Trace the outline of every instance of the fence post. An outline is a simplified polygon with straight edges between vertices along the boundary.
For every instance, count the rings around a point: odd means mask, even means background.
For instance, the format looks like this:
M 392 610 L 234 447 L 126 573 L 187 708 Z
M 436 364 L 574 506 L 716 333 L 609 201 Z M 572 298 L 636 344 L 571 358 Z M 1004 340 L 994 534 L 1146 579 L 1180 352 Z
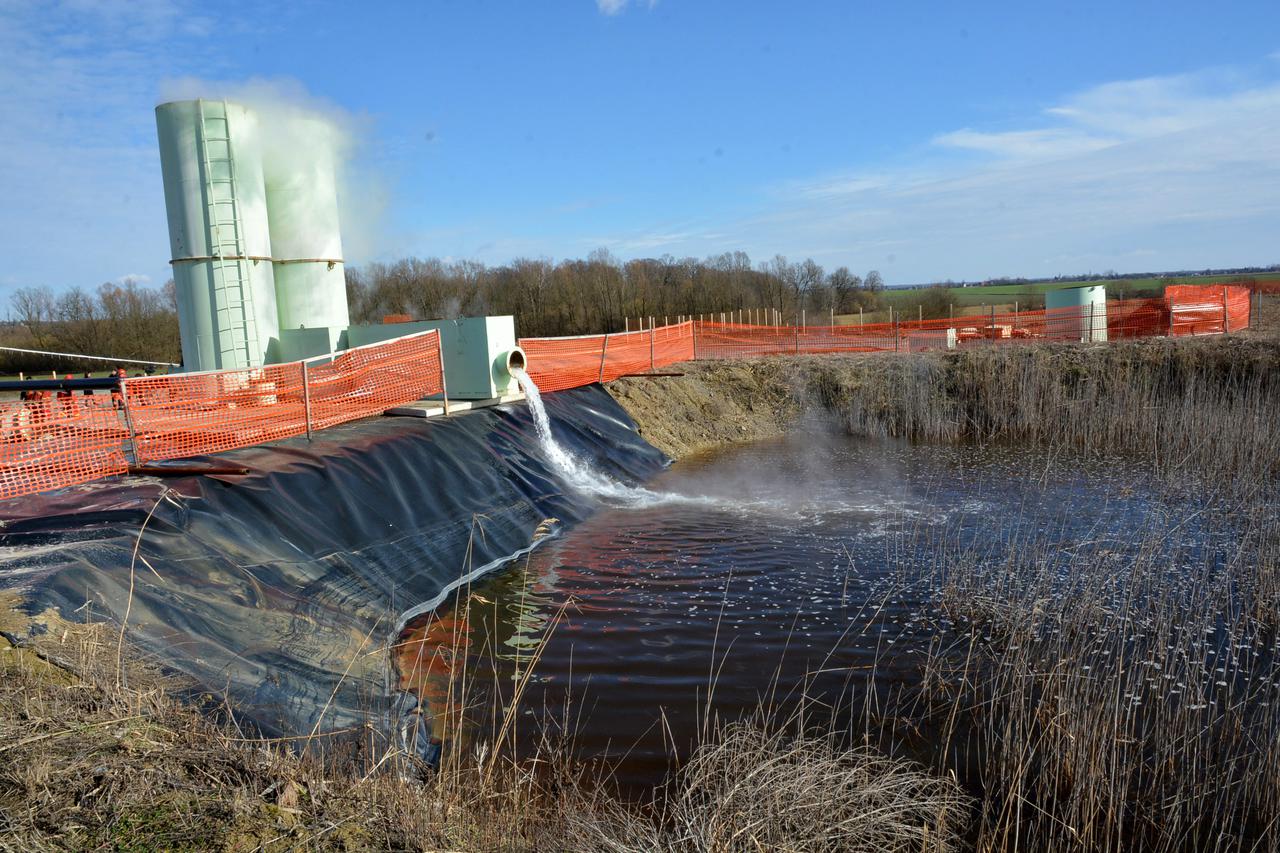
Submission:
M 609 336 L 606 332 L 603 339 L 601 358 L 599 371 L 598 382 L 602 384 L 604 380 L 603 379 Z
M 892 306 L 890 306 L 890 315 L 893 323 L 894 349 L 895 353 L 899 351 L 899 318 L 896 316 Z
M 309 442 L 312 440 L 312 425 L 311 402 L 309 386 L 309 376 L 308 365 L 306 361 L 302 361 L 301 364 L 305 422 L 305 431 L 306 437 Z
M 699 360 L 698 337 L 698 332 L 700 321 L 696 323 L 691 322 L 693 342 L 694 360 Z
M 442 338 L 437 332 L 437 351 L 440 368 L 440 372 L 444 410 L 444 414 L 447 418 L 451 414 L 447 389 L 447 384 L 442 348 Z
M 650 359 L 651 363 L 650 368 L 651 372 L 655 370 L 655 337 L 656 331 L 651 323 L 650 334 Z
M 129 436 L 129 443 L 130 451 L 128 455 L 133 459 L 129 467 L 137 467 L 142 463 L 138 451 L 137 434 L 134 424 L 127 388 L 127 380 L 118 382 L 120 389 L 122 403 L 126 426 Z
M 1228 286 L 1223 284 L 1222 291 L 1223 328 L 1223 334 L 1230 334 L 1229 324 L 1228 293 Z
M 794 350 L 795 354 L 799 354 L 800 328 L 798 324 L 798 317 L 796 323 L 794 326 L 794 333 L 795 337 Z
M 989 332 L 992 342 L 997 340 L 996 334 L 997 336 L 994 319 L 994 302 L 990 307 L 990 328 Z

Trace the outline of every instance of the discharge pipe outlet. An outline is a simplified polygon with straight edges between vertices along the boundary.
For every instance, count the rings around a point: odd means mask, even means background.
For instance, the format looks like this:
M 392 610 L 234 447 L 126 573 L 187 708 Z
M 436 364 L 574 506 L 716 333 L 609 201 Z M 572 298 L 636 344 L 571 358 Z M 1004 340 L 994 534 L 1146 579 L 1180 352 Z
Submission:
M 527 370 L 527 362 L 526 355 L 522 348 L 517 346 L 506 352 L 499 354 L 493 364 L 493 373 L 497 387 L 506 387 L 513 379 L 513 370 Z

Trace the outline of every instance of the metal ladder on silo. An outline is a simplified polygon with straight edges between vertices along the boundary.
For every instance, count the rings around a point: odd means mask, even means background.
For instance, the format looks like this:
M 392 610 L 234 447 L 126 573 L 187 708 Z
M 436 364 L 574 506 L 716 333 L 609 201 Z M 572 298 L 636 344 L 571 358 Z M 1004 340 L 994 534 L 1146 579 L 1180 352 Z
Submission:
M 255 365 L 259 363 L 258 340 L 245 242 L 243 238 L 234 154 L 231 136 L 228 103 L 223 99 L 221 117 L 206 115 L 203 99 L 197 101 L 206 208 L 206 220 L 211 238 L 210 251 L 212 258 L 214 307 L 218 321 L 219 364 L 224 367 Z M 210 156 L 210 142 L 223 144 L 225 156 Z M 225 176 L 219 176 L 212 169 L 225 164 Z M 232 332 L 237 325 L 244 329 L 243 339 Z M 216 131 L 221 121 L 221 134 L 211 133 L 211 128 Z

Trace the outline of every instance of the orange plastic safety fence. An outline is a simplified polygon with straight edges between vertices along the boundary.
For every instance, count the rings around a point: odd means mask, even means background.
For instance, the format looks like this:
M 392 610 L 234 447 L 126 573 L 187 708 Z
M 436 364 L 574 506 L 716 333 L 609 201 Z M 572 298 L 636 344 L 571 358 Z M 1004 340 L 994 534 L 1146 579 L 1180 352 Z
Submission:
M 606 338 L 605 334 L 584 336 L 555 338 L 525 338 L 518 342 L 526 354 L 529 375 L 542 391 L 553 391 L 577 387 L 599 381 L 602 376 L 602 361 Z
M 518 342 L 527 355 L 530 376 L 542 391 L 562 390 L 601 381 L 609 381 L 630 373 L 638 373 L 694 359 L 694 334 L 692 321 L 647 330 L 603 335 L 554 338 L 525 338 Z
M 130 378 L 122 383 L 136 438 L 138 461 L 155 461 L 212 453 L 305 434 L 308 426 L 318 429 L 381 413 L 385 409 L 440 392 L 442 385 L 438 332 L 431 332 L 349 350 L 326 363 L 307 363 L 295 362 L 248 369 L 182 375 Z
M 1251 303 L 1248 287 L 1241 285 L 1172 285 L 1165 288 L 1165 297 L 1170 315 L 1170 334 L 1177 335 L 1215 334 L 1247 328 L 1249 324 Z
M 105 476 L 123 474 L 128 468 L 122 445 L 126 432 L 121 412 L 113 407 L 112 399 L 106 394 L 21 401 L 0 401 L 0 499 L 14 497 L 88 482 Z
M 312 429 L 322 428 L 373 415 L 420 398 L 441 393 L 444 389 L 438 332 L 432 331 L 424 334 L 345 351 L 329 363 L 312 362 L 306 367 L 310 401 Z
M 1138 299 L 1108 302 L 1104 312 L 1087 307 L 998 313 L 990 312 L 942 319 L 845 326 L 770 326 L 727 322 L 695 321 L 644 331 L 562 338 L 529 338 L 520 341 L 529 358 L 530 374 L 543 390 L 561 390 L 694 359 L 724 359 L 771 355 L 890 351 L 910 352 L 1044 341 L 1086 341 L 1176 334 L 1180 331 L 1173 308 L 1192 311 L 1181 299 Z M 1226 297 L 1230 331 L 1248 325 L 1248 293 L 1242 288 L 1232 288 Z M 1202 286 L 1190 286 L 1185 295 L 1208 305 L 1207 299 L 1222 302 L 1221 286 L 1212 291 Z M 1217 332 L 1222 330 L 1222 307 L 1216 309 Z

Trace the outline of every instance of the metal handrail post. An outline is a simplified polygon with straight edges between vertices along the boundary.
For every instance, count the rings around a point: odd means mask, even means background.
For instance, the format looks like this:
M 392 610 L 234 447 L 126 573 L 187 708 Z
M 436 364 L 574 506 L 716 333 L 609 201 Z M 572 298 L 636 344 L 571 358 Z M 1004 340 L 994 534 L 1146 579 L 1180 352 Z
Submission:
M 126 381 L 119 382 L 126 428 L 129 435 L 129 456 L 133 458 L 131 467 L 138 467 L 141 463 L 138 451 L 137 433 L 132 415 L 127 388 Z
M 447 381 L 442 349 L 442 341 L 441 336 L 437 335 L 437 348 L 438 360 L 440 367 L 440 373 L 444 411 L 446 417 L 450 416 L 450 408 L 447 390 Z
M 309 383 L 309 372 L 307 362 L 303 361 L 301 364 L 302 372 L 302 381 L 304 408 L 305 426 L 305 433 L 308 441 L 312 441 L 312 424 L 311 401 Z

